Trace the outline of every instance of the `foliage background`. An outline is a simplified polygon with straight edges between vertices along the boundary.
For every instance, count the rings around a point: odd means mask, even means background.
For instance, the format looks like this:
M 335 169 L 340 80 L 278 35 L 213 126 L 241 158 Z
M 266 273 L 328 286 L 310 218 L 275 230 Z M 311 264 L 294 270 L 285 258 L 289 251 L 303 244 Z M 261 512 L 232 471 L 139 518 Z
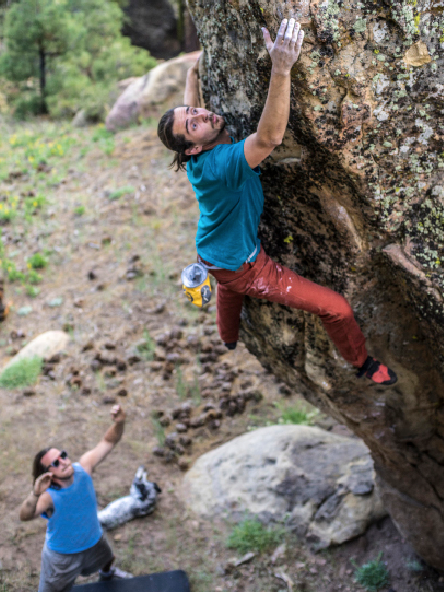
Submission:
M 129 39 L 120 33 L 125 17 L 119 4 L 110 0 L 20 0 L 2 8 L 2 51 L 0 57 L 0 76 L 10 84 L 2 84 L 4 94 L 3 107 L 0 99 L 0 110 L 5 110 L 9 104 L 16 117 L 22 120 L 31 114 L 48 113 L 53 117 L 70 117 L 83 108 L 88 119 L 98 121 L 103 120 L 111 102 L 117 97 L 117 80 L 143 75 L 156 65 L 156 60 L 145 50 L 133 47 Z

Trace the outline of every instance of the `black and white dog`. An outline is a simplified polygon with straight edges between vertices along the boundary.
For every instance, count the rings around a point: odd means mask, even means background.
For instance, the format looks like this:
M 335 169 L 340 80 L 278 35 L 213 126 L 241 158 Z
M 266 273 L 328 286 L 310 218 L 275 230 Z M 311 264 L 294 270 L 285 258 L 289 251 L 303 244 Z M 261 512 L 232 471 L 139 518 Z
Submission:
M 125 497 L 120 498 L 112 502 L 102 510 L 98 512 L 99 521 L 104 529 L 109 530 L 135 518 L 147 515 L 154 511 L 158 494 L 160 494 L 161 490 L 156 483 L 149 482 L 143 466 L 140 466 L 137 471 L 133 480 L 130 490 L 130 495 Z

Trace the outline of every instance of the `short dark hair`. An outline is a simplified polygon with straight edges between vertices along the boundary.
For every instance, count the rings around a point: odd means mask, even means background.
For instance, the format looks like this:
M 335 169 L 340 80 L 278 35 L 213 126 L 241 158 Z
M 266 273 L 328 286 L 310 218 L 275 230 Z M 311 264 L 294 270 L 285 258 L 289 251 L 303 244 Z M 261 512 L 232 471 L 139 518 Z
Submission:
M 34 483 L 39 476 L 47 472 L 47 468 L 43 465 L 41 461 L 43 457 L 52 447 L 48 447 L 39 451 L 35 456 L 33 462 L 33 469 L 32 471 L 33 475 Z
M 186 139 L 184 135 L 178 134 L 177 135 L 173 134 L 174 116 L 174 109 L 170 109 L 162 116 L 159 122 L 157 132 L 158 136 L 167 149 L 175 151 L 175 155 L 173 160 L 170 164 L 170 168 L 176 167 L 176 172 L 180 170 L 185 170 L 187 162 L 190 160 L 191 156 L 185 154 L 185 151 L 193 146 L 192 142 Z

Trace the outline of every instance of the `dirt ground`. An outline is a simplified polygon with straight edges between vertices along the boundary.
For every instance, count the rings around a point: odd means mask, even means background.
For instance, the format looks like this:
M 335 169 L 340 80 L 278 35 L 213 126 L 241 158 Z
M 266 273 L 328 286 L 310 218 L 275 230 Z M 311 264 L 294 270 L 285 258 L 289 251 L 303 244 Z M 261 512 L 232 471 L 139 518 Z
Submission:
M 48 366 L 33 389 L 0 390 L 0 591 L 29 591 L 37 589 L 40 554 L 46 532 L 44 519 L 21 524 L 18 518 L 19 506 L 31 489 L 31 460 L 36 451 L 50 444 L 67 450 L 73 460 L 97 443 L 109 425 L 109 412 L 112 402 L 121 402 L 128 414 L 127 429 L 119 445 L 95 473 L 94 479 L 100 507 L 127 493 L 137 467 L 143 463 L 150 478 L 164 489 L 153 515 L 123 525 L 109 534 L 119 566 L 136 574 L 183 568 L 189 575 L 193 592 L 358 592 L 364 589 L 354 582 L 353 559 L 358 566 L 382 553 L 391 575 L 391 592 L 444 592 L 444 579 L 418 561 L 410 547 L 404 542 L 389 519 L 371 527 L 365 535 L 340 547 L 317 552 L 290 534 L 285 538 L 285 550 L 277 560 L 272 558 L 273 551 L 255 556 L 250 562 L 230 570 L 226 562 L 236 554 L 224 544 L 234 525 L 220 519 L 205 522 L 186 510 L 179 491 L 184 469 L 203 453 L 244 432 L 250 426 L 276 422 L 284 406 L 294 406 L 299 399 L 297 392 L 290 394 L 240 345 L 235 352 L 225 352 L 216 333 L 214 305 L 205 313 L 193 308 L 180 293 L 180 269 L 195 259 L 194 238 L 198 209 L 185 175 L 167 170 L 168 154 L 157 142 L 154 125 L 148 124 L 116 135 L 115 148 L 105 152 L 92 142 L 93 129 L 79 132 L 79 149 L 60 165 L 62 176 L 48 188 L 48 204 L 29 230 L 16 221 L 3 227 L 3 240 L 10 255 L 21 261 L 36 250 L 47 252 L 49 260 L 37 295 L 31 298 L 18 283 L 6 283 L 7 299 L 13 300 L 13 310 L 0 327 L 0 352 L 2 365 L 25 343 L 44 331 L 65 329 L 72 338 L 60 361 Z M 192 447 L 159 457 L 152 452 L 173 429 L 173 424 L 164 428 L 152 420 L 153 411 L 166 423 L 175 408 L 188 401 L 196 418 L 209 401 L 217 405 L 224 392 L 232 394 L 232 413 L 187 433 L 192 439 Z M 1 182 L 0 191 L 29 191 L 30 179 L 25 176 Z M 342 434 L 348 431 L 327 418 L 318 415 L 317 424 Z M 149 359 L 153 340 L 157 344 L 153 359 Z

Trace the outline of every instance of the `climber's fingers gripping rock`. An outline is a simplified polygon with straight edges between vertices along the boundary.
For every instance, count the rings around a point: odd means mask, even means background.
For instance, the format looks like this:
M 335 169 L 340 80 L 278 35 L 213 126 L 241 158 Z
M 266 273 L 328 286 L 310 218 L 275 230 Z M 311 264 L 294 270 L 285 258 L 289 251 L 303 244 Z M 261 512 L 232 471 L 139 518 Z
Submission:
M 288 75 L 292 67 L 299 57 L 304 37 L 304 33 L 300 28 L 300 24 L 292 18 L 287 23 L 287 19 L 283 19 L 280 26 L 279 31 L 274 43 L 272 42 L 269 31 L 264 28 L 262 30 L 265 43 L 272 62 L 273 71 L 277 74 Z

